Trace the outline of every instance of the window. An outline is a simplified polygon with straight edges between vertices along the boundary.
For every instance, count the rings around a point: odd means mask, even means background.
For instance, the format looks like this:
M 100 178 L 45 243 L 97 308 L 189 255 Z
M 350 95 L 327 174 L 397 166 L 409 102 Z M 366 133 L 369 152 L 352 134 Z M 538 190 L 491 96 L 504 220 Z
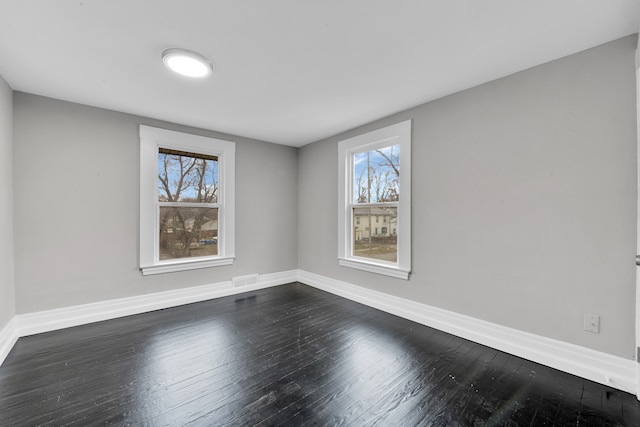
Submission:
M 410 215 L 411 201 L 411 122 L 410 120 L 345 140 L 339 142 L 339 265 L 404 279 L 408 279 L 411 268 L 411 219 Z M 376 228 L 371 227 L 375 216 L 375 223 L 380 223 L 380 217 L 388 227 Z M 361 222 L 370 227 L 360 227 Z
M 140 164 L 140 270 L 145 275 L 232 264 L 234 260 L 234 187 L 235 143 L 140 125 L 141 156 Z

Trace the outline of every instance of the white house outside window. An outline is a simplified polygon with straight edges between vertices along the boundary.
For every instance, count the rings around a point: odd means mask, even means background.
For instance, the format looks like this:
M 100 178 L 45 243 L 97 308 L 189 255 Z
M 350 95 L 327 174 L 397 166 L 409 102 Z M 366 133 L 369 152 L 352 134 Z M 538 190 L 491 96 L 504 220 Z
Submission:
M 235 144 L 231 142 L 144 126 L 140 126 L 141 147 L 140 254 L 140 268 L 144 275 L 232 264 L 234 257 L 234 174 Z
M 410 216 L 411 198 L 411 121 L 407 121 L 341 141 L 339 147 L 339 261 L 340 265 L 395 277 L 408 279 L 411 268 L 411 220 Z

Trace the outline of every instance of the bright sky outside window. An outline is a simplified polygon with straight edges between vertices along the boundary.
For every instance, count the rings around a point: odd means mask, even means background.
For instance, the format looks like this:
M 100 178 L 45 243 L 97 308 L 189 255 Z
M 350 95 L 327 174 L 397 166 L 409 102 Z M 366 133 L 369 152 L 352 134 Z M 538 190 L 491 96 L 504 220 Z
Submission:
M 397 202 L 399 199 L 399 164 L 400 146 L 397 144 L 392 146 L 384 147 L 379 149 L 356 153 L 354 155 L 353 203 L 368 203 Z

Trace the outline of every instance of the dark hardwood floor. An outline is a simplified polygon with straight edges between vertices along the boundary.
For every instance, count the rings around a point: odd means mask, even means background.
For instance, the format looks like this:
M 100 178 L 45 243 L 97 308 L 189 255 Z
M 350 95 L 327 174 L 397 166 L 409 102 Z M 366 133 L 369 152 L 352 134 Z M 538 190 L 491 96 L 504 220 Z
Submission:
M 72 425 L 221 426 L 283 425 L 408 426 L 420 425 L 437 426 L 640 425 L 640 404 L 634 396 L 390 315 L 298 283 L 294 283 L 255 292 L 21 338 L 0 368 L 0 426 Z

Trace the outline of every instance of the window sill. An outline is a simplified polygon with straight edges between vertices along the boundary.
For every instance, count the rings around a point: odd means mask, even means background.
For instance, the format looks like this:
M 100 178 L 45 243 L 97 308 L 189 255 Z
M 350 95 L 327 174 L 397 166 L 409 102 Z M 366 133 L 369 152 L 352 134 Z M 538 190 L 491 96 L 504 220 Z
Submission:
M 339 258 L 339 265 L 345 267 L 357 269 L 369 272 L 401 279 L 408 280 L 409 278 L 410 271 L 402 270 L 398 268 L 371 262 L 369 262 L 353 259 Z
M 143 275 L 150 275 L 174 272 L 198 269 L 221 266 L 228 265 L 232 265 L 235 259 L 234 257 L 223 257 L 219 258 L 195 261 L 183 261 L 159 264 L 147 266 L 141 266 L 140 269 Z

